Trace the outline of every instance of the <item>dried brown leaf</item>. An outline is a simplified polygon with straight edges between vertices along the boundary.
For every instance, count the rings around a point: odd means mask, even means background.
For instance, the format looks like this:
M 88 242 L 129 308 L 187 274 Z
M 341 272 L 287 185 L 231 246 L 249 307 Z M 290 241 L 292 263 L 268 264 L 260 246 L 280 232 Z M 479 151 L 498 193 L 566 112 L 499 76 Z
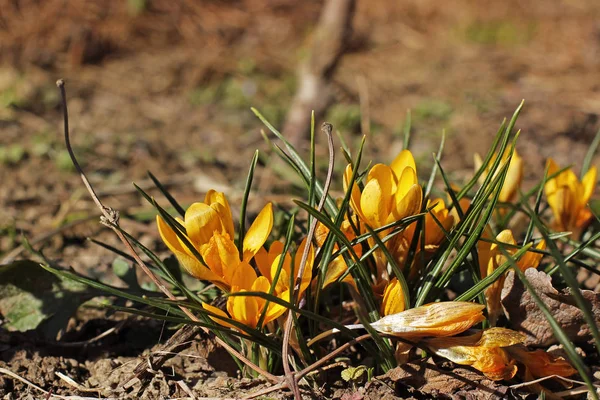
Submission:
M 538 307 L 527 289 L 519 279 L 515 279 L 514 272 L 510 272 L 507 276 L 502 292 L 501 299 L 505 314 L 510 322 L 511 328 L 523 332 L 527 337 L 525 345 L 543 347 L 557 343 L 552 330 L 543 313 Z M 560 292 L 553 287 L 550 276 L 543 272 L 530 268 L 525 271 L 525 276 L 568 336 L 574 342 L 585 342 L 591 339 L 589 327 L 585 322 L 582 311 L 577 305 L 572 295 L 567 292 Z M 600 294 L 587 290 L 581 290 L 582 295 L 590 304 L 596 323 L 600 325 Z

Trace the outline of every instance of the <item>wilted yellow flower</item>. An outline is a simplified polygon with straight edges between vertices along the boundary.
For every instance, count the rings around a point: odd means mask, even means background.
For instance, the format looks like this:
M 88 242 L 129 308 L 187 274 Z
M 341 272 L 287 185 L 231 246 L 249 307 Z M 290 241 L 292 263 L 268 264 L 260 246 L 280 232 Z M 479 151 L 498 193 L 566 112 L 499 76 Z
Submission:
M 584 176 L 581 183 L 571 169 L 566 170 L 562 172 L 555 177 L 547 181 L 544 188 L 548 202 L 554 214 L 554 223 L 557 230 L 566 231 L 572 231 L 578 234 L 591 220 L 592 214 L 587 205 L 595 189 L 597 174 L 596 166 L 592 166 Z M 559 166 L 550 158 L 547 163 L 548 169 L 548 175 L 552 175 L 560 170 Z
M 503 328 L 491 328 L 473 335 L 457 337 L 427 339 L 423 341 L 429 349 L 439 356 L 444 357 L 459 365 L 468 365 L 482 372 L 489 379 L 496 380 L 511 379 L 518 372 L 515 360 L 511 358 L 505 348 L 522 343 L 526 337 L 518 332 Z
M 501 202 L 513 202 L 521 184 L 523 176 L 523 160 L 518 154 L 516 150 L 514 150 L 506 175 L 503 186 L 501 189 L 498 200 Z M 483 173 L 479 178 L 479 182 L 482 183 L 490 172 L 490 168 L 497 158 L 497 154 L 494 154 L 488 165 Z M 508 148 L 502 156 L 500 165 L 498 167 L 495 172 L 494 177 L 498 174 L 507 161 L 510 155 L 510 151 Z M 476 153 L 474 156 L 474 165 L 476 171 L 480 169 L 483 164 L 481 157 Z
M 390 315 L 397 314 L 404 311 L 406 307 L 404 299 L 404 295 L 400 283 L 397 278 L 393 278 L 388 284 L 385 289 L 382 302 L 381 309 L 381 315 L 386 316 Z
M 482 312 L 484 306 L 480 304 L 467 302 L 438 302 L 411 309 L 395 314 L 386 316 L 371 324 L 373 328 L 380 332 L 389 334 L 400 337 L 407 338 L 453 336 L 465 331 L 475 324 L 485 319 Z
M 268 252 L 261 247 L 254 258 L 261 275 L 257 276 L 253 268 L 246 262 L 240 263 L 232 275 L 231 288 L 232 293 L 248 291 L 268 293 L 274 283 L 274 290 L 272 294 L 289 303 L 291 296 L 291 283 L 295 282 L 295 278 L 300 266 L 301 256 L 307 241 L 305 239 L 299 247 L 293 263 L 290 254 L 283 254 L 284 245 L 280 242 L 274 242 Z M 203 303 L 204 308 L 218 315 L 231 318 L 252 328 L 257 327 L 267 300 L 253 296 L 230 296 L 227 301 L 227 309 L 228 315 L 223 311 L 213 306 Z M 311 245 L 298 295 L 301 296 L 308 286 L 312 276 L 312 269 L 314 262 L 314 250 Z M 287 309 L 286 307 L 270 302 L 263 320 L 263 326 L 281 316 Z M 216 322 L 225 326 L 232 327 L 232 325 L 218 318 L 212 318 Z M 282 257 L 284 257 L 283 264 L 276 282 L 274 280 Z
M 416 167 L 411 151 L 403 150 L 389 166 L 382 164 L 375 164 L 368 173 L 362 193 L 356 184 L 352 186 L 351 202 L 352 208 L 361 220 L 373 228 L 378 228 L 417 213 L 420 211 L 422 199 L 422 190 L 417 180 Z M 352 167 L 348 164 L 344 176 L 344 190 L 348 189 L 352 173 Z
M 546 351 L 542 350 L 529 351 L 525 346 L 514 346 L 506 350 L 509 354 L 526 368 L 525 379 L 530 380 L 555 375 L 563 377 L 572 376 L 577 372 L 568 361 L 561 357 L 554 356 Z
M 500 247 L 497 243 L 492 243 L 485 241 L 479 241 L 477 246 L 478 248 L 478 258 L 481 276 L 482 279 L 493 273 L 499 267 L 507 261 Z M 488 319 L 493 327 L 502 311 L 501 302 L 501 292 L 504 285 L 505 274 L 497 279 L 494 283 L 487 287 L 485 293 L 488 310 Z M 517 265 L 522 272 L 529 268 L 537 268 L 544 254 L 528 251 L 517 261 Z M 516 245 L 516 242 L 511 231 L 507 229 L 499 233 L 496 238 L 496 242 L 505 243 L 511 245 Z M 541 240 L 535 248 L 541 250 L 545 250 L 545 241 Z M 518 250 L 507 247 L 503 249 L 509 254 L 513 254 Z M 483 236 L 489 238 L 490 235 L 486 229 Z
M 186 211 L 184 220 L 177 219 L 184 229 L 183 233 L 202 257 L 204 262 L 198 259 L 161 217 L 157 215 L 157 226 L 162 239 L 167 246 L 175 255 L 184 269 L 193 276 L 199 279 L 211 281 L 227 291 L 231 286 L 233 274 L 239 264 L 243 262 L 248 263 L 252 258 L 262 247 L 270 234 L 273 224 L 273 217 L 272 204 L 268 203 L 258 215 L 244 237 L 243 246 L 243 259 L 240 260 L 239 251 L 233 241 L 234 235 L 233 222 L 229 205 L 223 193 L 212 190 L 206 194 L 205 201 L 192 204 Z

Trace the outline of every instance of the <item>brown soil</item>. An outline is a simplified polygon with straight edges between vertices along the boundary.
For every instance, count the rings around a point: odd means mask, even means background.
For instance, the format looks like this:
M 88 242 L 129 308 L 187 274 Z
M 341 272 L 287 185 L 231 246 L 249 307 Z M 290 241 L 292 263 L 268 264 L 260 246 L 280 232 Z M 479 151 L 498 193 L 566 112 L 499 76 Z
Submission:
M 263 152 L 255 183 L 261 194 L 254 196 L 249 208 L 256 210 L 266 197 L 285 206 L 290 201 L 280 194 L 294 191 L 266 169 L 271 153 L 260 134 L 261 124 L 248 109 L 254 105 L 280 127 L 295 86 L 295 68 L 320 11 L 321 1 L 264 0 L 189 2 L 150 0 L 139 14 L 129 7 L 142 1 L 70 2 L 68 7 L 61 1 L 0 0 L 0 146 L 4 151 L 0 157 L 0 257 L 8 254 L 21 243 L 21 234 L 33 241 L 73 220 L 94 216 L 96 211 L 72 169 L 62 145 L 60 112 L 55 80 L 66 78 L 74 148 L 104 201 L 127 215 L 122 225 L 152 249 L 161 249 L 147 204 L 130 185 L 131 180 L 146 186 L 148 169 L 166 183 L 180 202 L 188 205 L 213 186 L 227 192 L 233 206 L 238 208 L 251 155 L 257 147 Z M 337 104 L 327 115 L 352 146 L 360 141 L 359 100 L 367 101 L 371 123 L 366 159 L 389 161 L 401 148 L 405 110 L 412 109 L 413 135 L 411 146 L 424 177 L 443 128 L 448 134 L 443 164 L 458 180 L 472 168 L 472 152 L 485 152 L 503 117 L 509 117 L 523 98 L 527 103 L 516 127 L 523 131 L 517 149 L 525 157 L 527 179 L 540 178 L 546 157 L 578 167 L 599 126 L 600 92 L 600 2 L 589 0 L 575 2 L 459 1 L 444 9 L 434 0 L 399 2 L 358 0 L 352 44 L 334 76 Z M 133 319 L 115 334 L 93 346 L 71 347 L 41 342 L 32 335 L 0 331 L 0 366 L 54 393 L 111 396 L 143 352 L 152 351 L 161 336 L 161 324 Z M 209 356 L 217 351 L 209 340 L 203 338 L 181 354 L 158 371 L 145 395 L 149 398 L 188 396 L 176 382 L 182 379 L 199 397 L 234 397 L 264 385 L 236 379 L 229 365 L 214 364 Z M 84 240 L 89 236 L 118 246 L 114 236 L 92 219 L 36 242 L 50 258 L 111 283 L 119 282 L 109 270 L 115 255 Z M 5 375 L 0 377 L 0 395 L 6 398 L 40 398 L 42 393 Z M 72 323 L 82 342 L 110 327 L 111 320 L 94 321 L 83 315 Z M 103 388 L 98 392 L 82 393 L 54 373 L 59 371 L 88 388 Z M 382 384 L 386 391 L 359 395 L 389 398 L 397 392 Z M 367 90 L 359 96 L 358 82 L 364 78 Z M 333 397 L 334 389 L 326 389 L 320 395 Z

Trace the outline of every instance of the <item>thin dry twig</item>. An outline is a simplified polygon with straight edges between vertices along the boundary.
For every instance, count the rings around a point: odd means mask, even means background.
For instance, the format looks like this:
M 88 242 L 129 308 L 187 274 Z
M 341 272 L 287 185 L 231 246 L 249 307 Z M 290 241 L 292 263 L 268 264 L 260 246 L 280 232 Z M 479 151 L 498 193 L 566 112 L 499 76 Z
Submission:
M 47 399 L 57 398 L 67 400 L 98 400 L 98 397 L 93 397 L 71 396 L 63 396 L 54 394 L 50 391 L 45 390 L 28 380 L 16 374 L 11 371 L 4 368 L 0 368 L 0 374 L 4 374 L 25 384 L 45 394 Z
M 65 144 L 72 161 L 90 195 L 102 213 L 100 220 L 102 224 L 112 229 L 133 257 L 137 264 L 158 288 L 171 300 L 176 300 L 176 298 L 157 276 L 153 273 L 139 256 L 129 241 L 119 229 L 119 215 L 118 211 L 104 205 L 100 200 L 86 176 L 75 156 L 70 143 L 67 102 L 66 98 L 65 83 L 63 79 L 58 79 L 57 84 L 60 91 L 63 109 L 64 129 Z M 262 375 L 270 381 L 275 383 L 280 381 L 279 378 L 262 369 L 253 363 L 221 339 L 216 336 L 215 341 L 245 364 L 250 368 Z M 199 322 L 197 318 L 190 310 L 183 306 L 178 306 L 192 321 Z M 210 331 L 206 328 L 202 328 L 206 332 Z
M 283 339 L 282 350 L 283 368 L 284 366 L 285 376 L 297 400 L 301 400 L 301 397 L 295 376 L 291 370 L 289 363 L 289 346 L 293 317 L 290 309 L 286 322 Z M 329 162 L 326 180 L 324 185 L 323 194 L 317 207 L 319 213 L 323 208 L 327 198 L 332 178 L 335 159 L 335 154 L 332 134 L 333 126 L 326 122 L 322 124 L 321 130 L 327 137 L 329 153 Z M 296 304 L 296 293 L 300 288 L 310 249 L 318 220 L 313 218 L 308 232 L 305 245 L 295 283 L 290 295 L 291 302 Z

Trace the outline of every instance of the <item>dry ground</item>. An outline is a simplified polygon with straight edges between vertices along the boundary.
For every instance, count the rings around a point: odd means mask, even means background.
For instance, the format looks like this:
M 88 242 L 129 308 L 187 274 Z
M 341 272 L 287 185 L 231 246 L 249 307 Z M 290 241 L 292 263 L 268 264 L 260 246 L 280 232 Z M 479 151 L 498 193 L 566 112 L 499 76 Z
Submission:
M 132 217 L 122 223 L 153 248 L 159 248 L 154 225 L 146 223 L 150 210 L 129 183 L 147 184 L 146 171 L 151 170 L 170 187 L 181 203 L 189 204 L 215 186 L 229 193 L 232 204 L 238 204 L 250 159 L 256 147 L 264 153 L 256 180 L 260 191 L 251 205 L 254 209 L 266 198 L 289 205 L 283 194 L 293 190 L 264 172 L 270 153 L 260 134 L 261 125 L 248 108 L 253 105 L 280 127 L 295 88 L 295 71 L 322 5 L 320 1 L 258 0 L 227 2 L 112 1 L 108 2 L 0 0 L 0 249 L 4 257 L 20 245 L 21 233 L 33 241 L 66 223 L 96 214 L 63 150 L 56 78 L 66 78 L 74 145 L 94 184 L 109 204 Z M 337 103 L 326 116 L 353 146 L 360 140 L 360 102 L 371 121 L 366 158 L 387 162 L 400 150 L 406 109 L 412 109 L 413 149 L 424 175 L 443 128 L 448 138 L 443 164 L 458 179 L 472 169 L 472 153 L 485 151 L 503 118 L 509 116 L 523 98 L 527 102 L 517 126 L 523 131 L 517 149 L 525 157 L 527 179 L 539 178 L 548 155 L 562 163 L 578 165 L 600 125 L 600 4 L 596 1 L 457 1 L 443 8 L 434 0 L 399 2 L 358 0 L 351 45 L 334 76 Z M 52 373 L 58 369 L 82 383 L 106 382 L 106 373 L 119 374 L 130 359 L 159 341 L 161 326 L 154 326 L 143 341 L 128 339 L 128 330 L 135 332 L 138 322 L 129 322 L 106 347 L 63 350 L 23 336 L 0 331 L 0 364 L 57 393 L 76 392 Z M 116 240 L 93 220 L 63 230 L 41 242 L 47 255 L 79 270 L 114 281 L 108 270 L 114 256 L 84 241 L 87 235 L 116 244 Z M 210 392 L 210 382 L 229 382 L 232 389 L 246 383 L 227 381 L 207 360 L 177 357 L 172 366 L 175 376 L 166 375 L 152 383 L 161 395 L 185 396 L 174 382 L 183 378 L 192 388 L 198 381 L 207 387 L 197 395 L 222 396 L 226 393 Z M 82 341 L 107 327 L 83 315 L 83 321 L 73 322 Z M 0 379 L 0 394 L 38 392 L 6 377 Z M 188 352 L 209 354 L 206 345 Z M 41 365 L 41 371 L 31 372 L 29 364 Z

